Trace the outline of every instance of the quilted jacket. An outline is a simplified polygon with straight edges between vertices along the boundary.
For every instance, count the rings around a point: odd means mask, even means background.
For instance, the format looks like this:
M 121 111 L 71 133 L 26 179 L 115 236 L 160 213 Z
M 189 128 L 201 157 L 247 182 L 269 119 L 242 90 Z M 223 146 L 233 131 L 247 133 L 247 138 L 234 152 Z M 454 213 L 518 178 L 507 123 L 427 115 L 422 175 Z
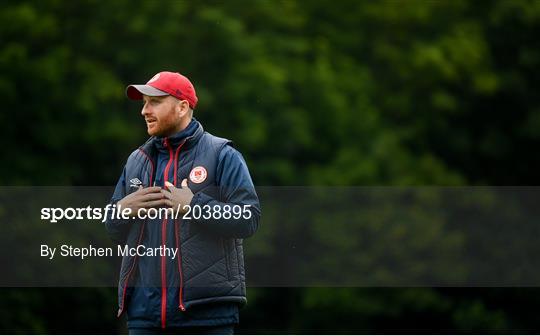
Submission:
M 259 226 L 260 212 L 259 201 L 245 161 L 229 140 L 216 137 L 204 131 L 200 123 L 194 119 L 186 129 L 170 137 L 163 138 L 153 137 L 130 155 L 115 189 L 111 202 L 115 203 L 130 193 L 136 191 L 139 186 L 163 186 L 166 180 L 179 187 L 182 180 L 187 179 L 194 196 L 190 205 L 192 210 L 188 218 L 165 218 L 128 220 L 107 219 L 106 228 L 113 241 L 123 246 L 135 247 L 143 244 L 146 248 L 165 247 L 178 248 L 178 255 L 175 259 L 168 256 L 123 256 L 118 284 L 119 316 L 128 308 L 128 326 L 143 327 L 196 325 L 204 322 L 186 319 L 190 312 L 198 310 L 197 306 L 212 304 L 222 310 L 204 315 L 218 320 L 227 316 L 218 316 L 223 312 L 246 303 L 246 293 L 243 248 L 243 239 L 253 235 Z

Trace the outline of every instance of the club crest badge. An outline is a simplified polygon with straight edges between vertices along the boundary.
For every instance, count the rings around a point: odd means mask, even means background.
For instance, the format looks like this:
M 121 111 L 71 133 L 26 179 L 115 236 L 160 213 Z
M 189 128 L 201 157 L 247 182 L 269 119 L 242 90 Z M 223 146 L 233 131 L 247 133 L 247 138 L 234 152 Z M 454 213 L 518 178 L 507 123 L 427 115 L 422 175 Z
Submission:
M 207 177 L 207 170 L 202 166 L 197 166 L 191 170 L 190 175 L 189 173 L 189 178 L 192 182 L 197 184 L 201 183 L 205 181 Z

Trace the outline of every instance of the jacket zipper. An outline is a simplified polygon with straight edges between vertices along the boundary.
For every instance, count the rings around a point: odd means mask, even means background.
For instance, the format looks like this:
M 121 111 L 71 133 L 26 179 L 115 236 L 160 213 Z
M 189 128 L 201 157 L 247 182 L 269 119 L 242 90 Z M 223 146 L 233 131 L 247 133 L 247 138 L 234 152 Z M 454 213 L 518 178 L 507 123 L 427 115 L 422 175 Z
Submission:
M 132 266 L 129 271 L 125 281 L 123 289 L 121 306 L 118 311 L 117 318 L 121 316 L 124 310 L 126 293 L 132 271 L 134 270 L 137 260 L 137 255 L 136 255 Z M 153 182 L 153 178 L 155 171 L 155 165 L 154 163 L 146 152 L 140 148 L 139 149 L 140 152 L 147 157 L 151 165 L 151 170 L 150 174 L 149 185 L 151 186 Z M 143 223 L 138 239 L 137 244 L 138 246 L 141 243 L 145 226 L 146 223 Z
M 178 225 L 179 220 L 176 218 L 174 219 L 175 229 L 176 246 L 178 253 L 177 261 L 178 263 L 178 269 L 180 281 L 179 290 L 179 309 L 184 312 L 186 309 L 183 302 L 183 282 L 182 265 L 182 261 L 181 247 L 179 242 L 180 241 L 180 231 Z M 175 154 L 174 163 L 174 178 L 173 182 L 175 187 L 177 186 L 177 176 L 178 156 L 181 149 L 185 142 L 184 140 L 178 147 Z
M 166 326 L 166 318 L 167 296 L 166 268 L 166 259 L 164 253 L 161 257 L 161 282 L 162 287 L 161 308 L 161 327 L 164 329 Z M 164 138 L 164 146 L 169 149 L 169 160 L 165 168 L 164 175 L 164 186 L 168 179 L 168 173 L 171 164 L 173 160 L 173 153 L 172 149 L 169 145 L 168 138 Z M 166 229 L 167 219 L 166 215 L 162 221 L 162 246 L 166 246 Z

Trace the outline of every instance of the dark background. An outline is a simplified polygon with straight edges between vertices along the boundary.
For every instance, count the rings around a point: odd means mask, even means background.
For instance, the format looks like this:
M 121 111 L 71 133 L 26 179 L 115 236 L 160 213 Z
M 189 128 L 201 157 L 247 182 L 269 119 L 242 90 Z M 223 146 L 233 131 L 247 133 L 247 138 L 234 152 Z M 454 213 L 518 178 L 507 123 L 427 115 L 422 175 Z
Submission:
M 277 1 L 238 1 L 194 3 L 179 1 L 48 1 L 3 1 L 0 8 L 0 119 L 2 142 L 0 173 L 0 185 L 114 185 L 130 152 L 147 138 L 139 104 L 127 101 L 123 92 L 128 83 L 143 83 L 161 70 L 179 71 L 192 79 L 200 99 L 195 115 L 211 133 L 234 140 L 248 163 L 256 186 L 310 185 L 354 186 L 377 185 L 393 186 L 538 185 L 540 130 L 539 78 L 540 52 L 540 1 Z M 540 332 L 537 314 L 540 292 L 537 288 L 251 288 L 238 332 L 252 333 L 475 332 Z M 0 331 L 7 333 L 111 333 L 124 331 L 125 321 L 116 319 L 116 290 L 112 288 L 4 288 L 0 290 Z

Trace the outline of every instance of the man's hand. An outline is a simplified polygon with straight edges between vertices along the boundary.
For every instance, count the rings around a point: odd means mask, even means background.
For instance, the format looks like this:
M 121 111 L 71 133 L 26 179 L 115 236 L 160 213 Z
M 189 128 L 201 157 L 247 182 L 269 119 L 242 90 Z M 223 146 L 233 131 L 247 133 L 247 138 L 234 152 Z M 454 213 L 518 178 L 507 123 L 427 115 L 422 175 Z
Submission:
M 122 206 L 122 208 L 127 208 L 131 209 L 131 214 L 137 214 L 140 209 L 145 209 L 154 208 L 162 206 L 171 207 L 172 205 L 171 201 L 165 198 L 161 191 L 161 187 L 150 187 L 144 188 L 141 186 L 137 191 L 130 194 L 125 197 L 121 200 L 116 203 Z
M 168 182 L 165 182 L 165 185 L 169 190 L 162 189 L 161 192 L 171 204 L 172 209 L 175 210 L 179 208 L 179 213 L 185 214 L 188 210 L 185 204 L 189 206 L 194 195 L 187 185 L 187 179 L 184 179 L 181 183 L 181 187 L 177 188 L 172 184 Z

